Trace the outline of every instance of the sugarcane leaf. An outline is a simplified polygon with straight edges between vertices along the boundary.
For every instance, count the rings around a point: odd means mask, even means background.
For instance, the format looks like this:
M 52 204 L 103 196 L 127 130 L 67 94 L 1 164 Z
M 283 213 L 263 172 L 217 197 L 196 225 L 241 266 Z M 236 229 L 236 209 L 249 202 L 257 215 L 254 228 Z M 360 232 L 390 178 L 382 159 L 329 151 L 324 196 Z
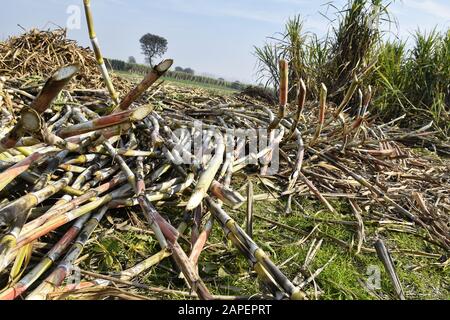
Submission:
M 13 285 L 19 280 L 29 263 L 31 258 L 33 243 L 29 243 L 31 244 L 26 245 L 20 249 L 17 255 L 13 266 L 10 272 L 10 279 L 9 286 Z

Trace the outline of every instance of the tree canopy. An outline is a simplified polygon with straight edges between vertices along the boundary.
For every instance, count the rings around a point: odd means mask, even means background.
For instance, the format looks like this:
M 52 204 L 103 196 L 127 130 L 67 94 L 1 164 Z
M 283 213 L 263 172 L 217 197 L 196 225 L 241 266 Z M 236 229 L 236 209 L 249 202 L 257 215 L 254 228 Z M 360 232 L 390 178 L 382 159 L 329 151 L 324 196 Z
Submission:
M 142 52 L 145 56 L 148 63 L 153 67 L 153 60 L 158 57 L 162 56 L 167 50 L 168 46 L 168 41 L 164 38 L 160 36 L 148 33 L 142 36 L 140 40 Z

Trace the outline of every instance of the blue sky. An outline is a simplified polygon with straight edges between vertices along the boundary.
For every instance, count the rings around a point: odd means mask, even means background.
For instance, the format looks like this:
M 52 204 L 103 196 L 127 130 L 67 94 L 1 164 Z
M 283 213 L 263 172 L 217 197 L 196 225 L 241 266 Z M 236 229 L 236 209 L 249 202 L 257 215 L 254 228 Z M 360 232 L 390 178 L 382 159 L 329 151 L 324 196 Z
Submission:
M 299 13 L 306 19 L 306 30 L 323 35 L 329 26 L 329 22 L 319 14 L 327 11 L 327 0 L 148 0 L 91 0 L 97 33 L 104 55 L 113 58 L 125 59 L 132 54 L 141 63 L 144 59 L 140 52 L 139 37 L 148 32 L 163 36 L 168 39 L 169 49 L 165 56 L 173 58 L 176 66 L 191 67 L 199 73 L 208 73 L 231 80 L 235 79 L 246 82 L 254 82 L 255 59 L 252 53 L 254 45 L 262 45 L 267 37 L 283 29 L 283 25 L 287 18 Z M 27 29 L 34 27 L 47 28 L 57 25 L 66 27 L 69 16 L 68 8 L 74 5 L 82 8 L 82 0 L 16 0 L 3 2 L 0 14 L 0 39 L 4 40 L 11 35 L 16 35 L 22 32 L 18 24 Z M 450 0 L 401 0 L 391 5 L 391 10 L 399 22 L 399 30 L 392 31 L 404 39 L 419 27 L 423 30 L 431 30 L 436 24 L 440 30 L 450 27 Z M 90 46 L 82 10 L 81 29 L 69 30 L 69 37 L 79 41 L 82 46 Z M 347 2 L 344 0 L 337 0 L 332 2 L 339 7 Z

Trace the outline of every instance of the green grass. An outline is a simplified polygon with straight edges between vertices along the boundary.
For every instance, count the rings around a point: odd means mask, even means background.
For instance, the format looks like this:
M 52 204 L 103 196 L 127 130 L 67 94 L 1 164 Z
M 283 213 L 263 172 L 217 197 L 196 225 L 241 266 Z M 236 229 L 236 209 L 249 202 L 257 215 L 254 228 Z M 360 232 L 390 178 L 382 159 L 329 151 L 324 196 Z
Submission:
M 169 77 L 164 77 L 162 78 L 167 84 L 189 88 L 197 88 L 206 90 L 211 93 L 216 94 L 227 95 L 239 92 L 239 91 L 228 87 L 211 84 L 204 83 L 200 82 L 185 80 L 174 79 Z M 123 71 L 114 71 L 114 73 L 126 79 L 130 80 L 134 82 L 138 82 L 142 79 L 142 75 L 127 72 Z

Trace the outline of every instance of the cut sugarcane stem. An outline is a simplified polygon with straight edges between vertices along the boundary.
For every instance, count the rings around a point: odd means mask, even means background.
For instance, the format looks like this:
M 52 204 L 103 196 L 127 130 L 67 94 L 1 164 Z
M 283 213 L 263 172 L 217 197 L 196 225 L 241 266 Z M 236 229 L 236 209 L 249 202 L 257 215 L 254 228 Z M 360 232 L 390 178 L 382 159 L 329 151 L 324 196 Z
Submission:
M 344 109 L 348 104 L 353 96 L 359 84 L 359 80 L 357 76 L 355 75 L 352 82 L 343 99 L 343 100 L 336 110 L 334 114 L 334 115 L 335 120 Z
M 79 70 L 79 66 L 75 64 L 67 66 L 61 68 L 57 71 L 49 78 L 36 98 L 32 102 L 30 107 L 27 107 L 22 110 L 20 118 L 14 127 L 5 137 L 0 140 L 0 152 L 14 147 L 19 140 L 27 132 L 36 133 L 43 127 L 43 121 L 40 116 L 50 105 L 55 98 Z
M 163 61 L 154 67 L 135 88 L 134 88 L 123 98 L 118 107 L 113 112 L 119 112 L 128 109 L 134 101 L 140 97 L 144 92 L 168 70 L 169 70 L 173 63 L 173 60 L 169 59 Z
M 382 262 L 388 274 L 392 284 L 394 287 L 397 297 L 401 300 L 405 300 L 405 297 L 401 283 L 395 270 L 394 263 L 390 254 L 386 246 L 382 240 L 378 239 L 375 243 L 375 247 L 377 254 L 379 258 Z
M 276 281 L 285 291 L 289 295 L 290 299 L 297 300 L 306 298 L 305 294 L 291 283 L 291 282 L 270 259 L 267 255 L 244 231 L 219 205 L 207 196 L 206 201 L 211 211 L 222 226 L 228 229 L 239 241 L 242 244 L 243 248 L 251 254 L 257 262 L 261 263 L 263 266 Z
M 300 79 L 299 82 L 298 86 L 297 101 L 297 111 L 292 125 L 290 131 L 287 136 L 286 140 L 290 140 L 293 136 L 294 135 L 302 116 L 302 114 L 306 101 L 306 85 L 303 79 Z
M 250 238 L 253 234 L 253 193 L 254 195 L 253 189 L 253 185 L 251 181 L 249 179 L 247 187 L 247 206 L 246 210 L 247 212 L 246 227 L 246 231 Z
M 280 81 L 279 88 L 279 106 L 278 113 L 275 119 L 270 123 L 269 127 L 269 131 L 277 128 L 282 120 L 285 116 L 285 113 L 288 100 L 289 82 L 288 84 L 289 74 L 289 66 L 287 61 L 282 58 L 279 62 Z
M 126 123 L 130 123 L 142 120 L 152 112 L 154 106 L 148 105 L 141 107 L 136 109 L 130 110 L 98 118 L 87 122 L 66 127 L 58 131 L 58 137 L 65 138 L 82 134 Z
M 57 71 L 49 78 L 40 92 L 36 98 L 31 104 L 30 108 L 35 110 L 38 114 L 42 114 L 49 106 L 56 97 L 61 91 L 75 75 L 79 70 L 79 64 L 72 64 L 61 68 Z
M 198 181 L 193 193 L 190 198 L 186 207 L 186 210 L 190 211 L 196 208 L 206 196 L 207 192 L 211 185 L 214 180 L 216 174 L 220 168 L 223 161 L 223 157 L 225 149 L 225 144 L 223 140 L 217 136 L 215 154 L 211 160 L 207 167 L 201 174 Z
M 97 37 L 95 32 L 92 13 L 90 4 L 90 0 L 83 0 L 85 12 L 86 19 L 89 33 L 89 36 L 97 62 L 106 86 L 115 106 L 119 105 L 119 96 L 115 89 L 107 69 L 102 55 Z

